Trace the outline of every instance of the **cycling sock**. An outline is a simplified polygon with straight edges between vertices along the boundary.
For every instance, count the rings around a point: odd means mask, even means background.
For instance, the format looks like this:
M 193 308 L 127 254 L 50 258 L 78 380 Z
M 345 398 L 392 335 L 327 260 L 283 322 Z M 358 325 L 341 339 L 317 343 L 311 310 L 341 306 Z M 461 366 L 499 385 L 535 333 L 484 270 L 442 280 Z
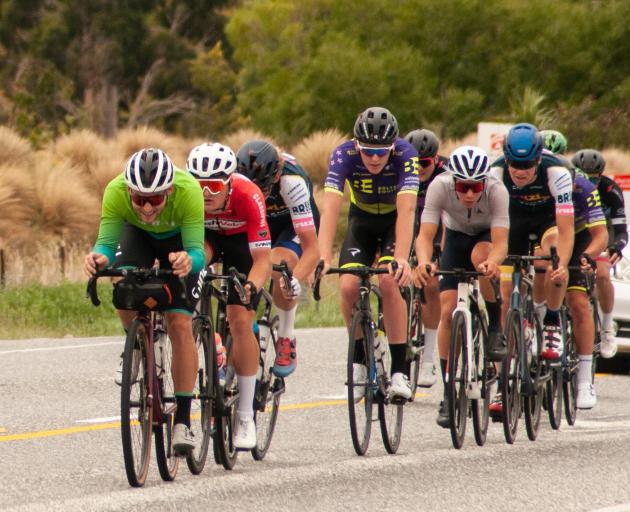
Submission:
M 353 362 L 362 364 L 366 364 L 365 363 L 366 356 L 365 358 L 364 342 L 363 338 L 355 339 L 354 355 Z
M 424 338 L 424 355 L 423 362 L 430 362 L 434 365 L 435 350 L 437 343 L 437 329 L 425 329 Z
M 613 330 L 613 316 L 612 312 L 610 313 L 602 313 L 602 329 L 605 330 Z
M 391 374 L 399 373 L 400 372 L 406 374 L 407 361 L 406 360 L 406 350 L 407 348 L 406 343 L 398 344 L 391 344 L 390 342 L 389 346 L 391 357 Z
M 544 324 L 547 325 L 556 325 L 556 326 L 560 325 L 560 318 L 559 311 L 557 310 L 552 310 L 548 307 L 544 318 Z
M 578 354 L 578 360 L 579 358 L 577 381 L 578 384 L 591 382 L 592 376 L 591 374 L 592 370 L 592 354 L 584 355 Z
M 278 331 L 278 336 L 280 337 L 292 339 L 293 338 L 293 334 L 295 318 L 296 314 L 297 304 L 295 304 L 292 309 L 286 311 L 279 308 L 277 309 L 277 313 L 279 318 Z
M 500 331 L 500 305 L 496 302 L 486 302 L 486 307 L 488 314 L 489 325 L 488 327 L 489 331 Z
M 538 318 L 539 322 L 542 323 L 544 319 L 544 317 L 546 313 L 546 302 L 542 301 L 544 302 L 537 303 L 539 302 L 534 302 L 533 304 L 535 313 Z
M 442 380 L 443 384 L 446 384 L 447 363 L 447 362 L 446 358 L 445 360 L 440 358 L 440 365 Z M 445 388 L 446 390 L 446 386 L 444 386 Z
M 184 393 L 176 392 L 175 394 L 177 406 L 176 412 L 174 420 L 174 424 L 182 423 L 183 424 L 190 428 L 190 413 L 191 409 L 192 393 Z
M 253 419 L 253 402 L 255 393 L 256 379 L 256 375 L 246 376 L 238 375 L 239 403 L 237 411 L 240 417 L 248 416 Z

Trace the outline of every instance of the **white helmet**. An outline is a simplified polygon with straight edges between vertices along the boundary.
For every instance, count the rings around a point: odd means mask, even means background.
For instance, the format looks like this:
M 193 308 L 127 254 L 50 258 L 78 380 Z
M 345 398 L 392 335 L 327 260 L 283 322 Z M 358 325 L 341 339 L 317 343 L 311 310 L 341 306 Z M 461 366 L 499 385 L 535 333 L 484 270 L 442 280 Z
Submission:
M 462 146 L 455 149 L 450 156 L 448 163 L 448 168 L 451 174 L 457 179 L 466 180 L 480 181 L 486 178 L 490 166 L 489 158 L 486 152 L 480 148 L 475 146 Z
M 174 179 L 174 169 L 172 161 L 162 150 L 155 148 L 145 148 L 133 154 L 128 161 L 124 174 L 124 178 L 127 185 L 131 190 L 141 193 L 149 194 L 162 192 L 171 187 Z
M 187 170 L 198 179 L 227 178 L 236 170 L 237 162 L 234 152 L 227 146 L 217 143 L 204 143 L 194 148 L 191 151 L 187 160 Z

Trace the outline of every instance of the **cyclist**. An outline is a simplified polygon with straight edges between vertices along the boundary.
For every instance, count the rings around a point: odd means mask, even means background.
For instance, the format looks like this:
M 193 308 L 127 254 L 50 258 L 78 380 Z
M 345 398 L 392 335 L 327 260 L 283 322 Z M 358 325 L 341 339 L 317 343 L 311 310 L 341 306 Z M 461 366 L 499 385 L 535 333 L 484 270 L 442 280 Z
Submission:
M 416 238 L 420 228 L 420 222 L 426 199 L 426 193 L 429 186 L 435 178 L 445 170 L 448 159 L 438 154 L 439 146 L 439 140 L 433 132 L 427 129 L 418 129 L 406 134 L 405 139 L 413 145 L 418 152 L 419 160 L 419 187 L 414 230 L 414 239 Z M 432 276 L 428 285 L 424 287 L 426 303 L 422 305 L 422 319 L 424 327 L 424 351 L 422 364 L 420 370 L 418 385 L 422 387 L 431 387 L 436 381 L 436 374 L 434 360 L 437 341 L 437 331 L 440 315 L 440 309 L 438 281 L 436 276 Z M 441 243 L 443 230 L 440 224 L 434 239 L 434 243 Z
M 602 323 L 603 332 L 600 350 L 602 358 L 611 358 L 617 353 L 617 345 L 614 335 L 612 311 L 614 304 L 614 288 L 610 279 L 610 270 L 622 257 L 622 250 L 627 245 L 628 239 L 624 200 L 622 191 L 615 181 L 603 174 L 606 164 L 604 157 L 600 152 L 592 149 L 584 149 L 577 152 L 572 159 L 573 164 L 588 175 L 589 179 L 597 188 L 606 217 L 609 236 L 607 250 L 597 257 L 596 287 L 598 291 L 599 303 L 603 314 Z
M 510 196 L 510 212 L 509 255 L 527 255 L 529 247 L 529 234 L 536 235 L 541 255 L 549 255 L 551 246 L 557 246 L 559 261 L 558 269 L 553 270 L 551 263 L 539 266 L 539 271 L 544 273 L 544 285 L 541 296 L 537 296 L 538 289 L 534 289 L 534 300 L 537 307 L 541 307 L 546 297 L 547 308 L 543 321 L 545 342 L 542 355 L 545 359 L 556 360 L 561 357 L 563 349 L 561 334 L 559 310 L 564 298 L 568 277 L 567 266 L 573 252 L 574 226 L 574 209 L 572 199 L 572 183 L 570 173 L 551 152 L 543 151 L 543 140 L 537 129 L 529 123 L 518 123 L 510 129 L 504 143 L 504 155 L 493 163 L 491 172 L 503 181 Z M 502 267 L 503 317 L 507 312 L 511 287 L 511 267 Z
M 301 284 L 314 270 L 320 258 L 316 229 L 319 225 L 319 213 L 313 197 L 313 188 L 311 180 L 292 155 L 282 153 L 269 142 L 261 140 L 253 140 L 244 144 L 237 152 L 237 172 L 246 176 L 259 186 L 266 199 L 267 218 L 270 229 L 272 248 L 271 255 L 272 263 L 277 264 L 286 261 L 293 274 L 291 289 L 284 289 L 284 283 L 279 272 L 272 273 L 274 284 L 273 293 L 274 303 L 278 309 L 279 321 L 275 363 L 273 369 L 274 374 L 281 377 L 286 377 L 294 371 L 297 365 L 296 350 L 296 340 L 293 334 L 297 305 L 297 299 L 301 290 Z
M 577 407 L 581 409 L 591 409 L 596 403 L 596 395 L 591 375 L 593 346 L 595 335 L 595 327 L 587 294 L 587 285 L 584 272 L 592 272 L 595 265 L 595 259 L 607 247 L 608 235 L 605 216 L 602 210 L 598 191 L 594 185 L 582 174 L 573 170 L 573 199 L 575 211 L 575 239 L 572 257 L 569 266 L 581 266 L 582 272 L 570 268 L 566 298 L 572 320 L 572 331 L 579 360 L 577 379 Z
M 390 348 L 392 381 L 390 390 L 392 395 L 407 399 L 411 396 L 406 357 L 406 339 L 407 311 L 399 287 L 408 284 L 411 272 L 408 260 L 412 239 L 418 181 L 417 152 L 413 146 L 398 136 L 398 124 L 391 112 L 383 107 L 369 107 L 357 117 L 353 130 L 354 138 L 340 145 L 332 152 L 329 170 L 325 182 L 325 201 L 319 234 L 320 249 L 326 272 L 332 260 L 332 247 L 343 199 L 345 183 L 349 185 L 351 202 L 346 236 L 341 249 L 339 263 L 341 267 L 371 265 L 379 252 L 378 265 L 385 265 L 395 260 L 398 266 L 396 272 L 379 276 L 379 284 L 382 294 L 385 326 Z M 346 326 L 350 325 L 352 308 L 359 296 L 359 277 L 345 274 L 340 277 L 341 309 Z M 356 381 L 365 380 L 367 371 L 364 365 L 356 364 L 354 368 Z M 363 354 L 356 353 L 357 360 L 363 360 Z M 362 350 L 362 342 L 355 346 Z
M 462 268 L 484 272 L 484 277 L 480 279 L 481 290 L 485 300 L 489 318 L 488 353 L 489 359 L 499 361 L 507 355 L 505 338 L 501 332 L 500 310 L 488 279 L 498 279 L 500 275 L 499 267 L 507 255 L 509 223 L 509 198 L 506 188 L 498 178 L 489 175 L 489 156 L 480 148 L 472 146 L 462 146 L 453 151 L 448 162 L 448 172 L 437 177 L 428 189 L 419 237 L 416 241 L 416 253 L 419 261 L 414 277 L 419 285 L 424 286 L 430 282 L 430 276 L 438 267 L 432 259 L 433 243 L 441 218 L 445 226 L 444 249 L 440 264 L 441 271 Z M 446 401 L 446 376 L 452 315 L 456 307 L 458 282 L 454 276 L 441 276 L 439 284 L 440 292 L 441 316 L 438 331 L 438 344 L 442 377 L 444 385 L 444 400 L 440 403 L 437 422 L 442 427 L 448 427 L 448 407 Z
M 233 267 L 248 277 L 244 287 L 249 296 L 244 303 L 231 286 L 228 293 L 227 317 L 233 342 L 230 362 L 236 371 L 240 396 L 234 438 L 235 448 L 250 449 L 256 445 L 256 431 L 253 415 L 253 405 L 259 357 L 259 347 L 253 331 L 255 310 L 246 307 L 255 303 L 259 292 L 271 274 L 270 243 L 269 228 L 267 224 L 264 197 L 258 186 L 245 177 L 234 172 L 237 166 L 236 156 L 229 147 L 216 143 L 210 144 L 206 143 L 193 148 L 187 160 L 187 169 L 197 180 L 202 190 L 205 214 L 205 234 L 207 257 L 210 264 L 220 259 L 225 269 Z
M 194 304 L 191 290 L 204 263 L 203 242 L 203 198 L 195 181 L 186 172 L 175 169 L 169 157 L 161 150 L 154 148 L 145 148 L 132 155 L 123 174 L 116 177 L 106 187 L 103 198 L 101 220 L 97 240 L 92 250 L 85 258 L 84 266 L 87 274 L 91 276 L 99 269 L 111 265 L 115 267 L 152 267 L 157 257 L 161 268 L 172 268 L 176 275 L 166 280 L 173 297 L 172 307 L 166 313 L 166 320 L 173 349 L 172 370 L 177 406 L 174 422 L 173 449 L 178 452 L 192 451 L 195 445 L 194 436 L 190 429 L 190 407 L 197 371 L 197 353 L 192 334 L 192 315 Z M 118 310 L 123 326 L 127 330 L 137 312 Z M 178 277 L 186 278 L 186 300 L 182 298 L 182 285 Z

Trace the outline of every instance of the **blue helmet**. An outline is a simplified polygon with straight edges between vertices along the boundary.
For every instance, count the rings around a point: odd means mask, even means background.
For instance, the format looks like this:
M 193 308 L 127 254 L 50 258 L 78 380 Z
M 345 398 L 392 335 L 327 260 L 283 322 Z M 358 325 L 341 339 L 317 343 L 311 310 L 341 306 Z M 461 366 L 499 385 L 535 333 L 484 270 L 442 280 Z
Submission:
M 514 163 L 531 164 L 540 158 L 544 144 L 542 136 L 534 125 L 526 123 L 520 123 L 513 126 L 509 131 L 505 140 L 503 150 L 505 158 L 508 162 Z

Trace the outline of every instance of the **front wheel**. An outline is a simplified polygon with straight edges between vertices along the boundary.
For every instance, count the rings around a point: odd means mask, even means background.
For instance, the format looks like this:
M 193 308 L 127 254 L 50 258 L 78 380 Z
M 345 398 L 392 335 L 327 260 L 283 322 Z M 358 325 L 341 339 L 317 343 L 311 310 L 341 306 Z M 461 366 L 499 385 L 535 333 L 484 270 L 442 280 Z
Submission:
M 532 384 L 531 393 L 523 395 L 523 405 L 525 416 L 526 431 L 529 440 L 535 441 L 539 431 L 542 405 L 544 397 L 545 389 L 541 382 L 543 361 L 541 357 L 542 351 L 542 330 L 539 321 L 533 316 L 534 328 L 532 332 L 532 338 L 528 340 L 525 349 L 526 353 L 530 359 L 529 369 L 529 373 Z
M 520 317 L 517 311 L 511 310 L 508 314 L 506 323 L 507 355 L 501 366 L 501 385 L 502 407 L 502 417 L 504 436 L 508 444 L 513 444 L 515 440 L 517 431 L 518 423 L 521 412 L 521 397 L 520 393 L 522 380 L 521 371 L 520 350 L 521 344 Z
M 486 327 L 480 319 L 477 314 L 474 321 L 473 338 L 473 364 L 476 371 L 473 375 L 474 384 L 479 387 L 480 393 L 480 398 L 471 400 L 471 408 L 474 434 L 475 440 L 478 446 L 483 446 L 486 440 L 489 423 L 489 405 L 491 398 L 491 394 L 492 385 L 496 380 L 496 371 L 493 365 L 486 359 L 487 331 Z
M 153 411 L 149 396 L 149 376 L 147 350 L 147 334 L 145 325 L 136 319 L 132 322 L 127 335 L 123 357 L 123 362 L 121 392 L 121 433 L 125 468 L 128 481 L 131 486 L 138 487 L 142 486 L 146 480 L 149 466 L 151 443 Z
M 466 323 L 464 315 L 461 311 L 456 311 L 453 316 L 448 361 L 448 373 L 447 396 L 449 415 L 449 424 L 453 446 L 458 449 L 462 447 L 464 440 L 468 412 L 467 383 L 467 344 Z
M 364 455 L 368 447 L 371 433 L 372 411 L 374 391 L 370 377 L 370 373 L 375 371 L 373 360 L 374 334 L 372 328 L 359 312 L 354 313 L 349 334 L 347 362 L 347 385 L 348 407 L 350 428 L 353 446 L 357 455 Z M 355 340 L 355 334 L 359 330 L 362 340 Z
M 579 361 L 574 338 L 572 332 L 567 332 L 567 342 L 564 353 L 563 370 L 563 394 L 565 414 L 567 422 L 570 426 L 574 426 L 577 415 L 577 376 Z

